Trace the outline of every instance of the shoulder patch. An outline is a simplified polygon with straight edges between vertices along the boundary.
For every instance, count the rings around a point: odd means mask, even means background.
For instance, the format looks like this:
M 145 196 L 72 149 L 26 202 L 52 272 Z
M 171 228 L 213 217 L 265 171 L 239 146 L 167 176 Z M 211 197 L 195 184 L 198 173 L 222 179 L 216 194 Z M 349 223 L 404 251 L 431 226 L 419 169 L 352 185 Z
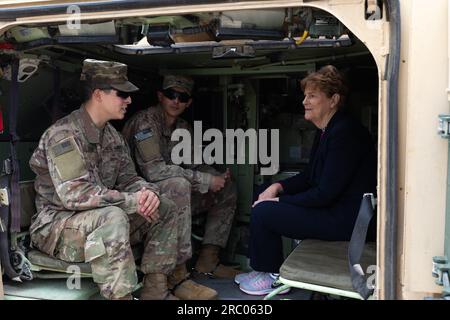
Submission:
M 139 132 L 134 135 L 136 146 L 144 162 L 150 161 L 160 156 L 160 152 L 159 141 L 158 137 L 153 133 L 152 129 L 148 128 Z
M 135 134 L 135 140 L 138 142 L 145 140 L 152 137 L 153 136 L 153 132 L 152 129 L 148 128 L 149 129 L 145 129 Z
M 84 161 L 82 157 L 81 152 L 75 142 L 74 137 L 69 137 L 65 139 L 50 147 L 50 157 L 54 163 L 54 167 L 59 176 L 62 181 L 66 181 L 74 179 L 86 174 L 87 170 Z
M 55 157 L 57 157 L 74 150 L 74 147 L 72 143 L 72 140 L 68 139 L 66 140 L 61 142 L 56 145 L 52 146 L 52 152 Z

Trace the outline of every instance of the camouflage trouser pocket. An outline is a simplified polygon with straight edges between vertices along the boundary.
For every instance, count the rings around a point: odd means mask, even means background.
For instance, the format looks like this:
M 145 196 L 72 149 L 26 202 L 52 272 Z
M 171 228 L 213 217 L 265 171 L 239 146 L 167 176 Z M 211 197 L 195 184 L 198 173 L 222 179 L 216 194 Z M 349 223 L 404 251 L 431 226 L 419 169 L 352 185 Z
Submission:
M 106 256 L 106 249 L 102 238 L 96 232 L 92 232 L 87 238 L 84 251 L 85 257 L 85 262 L 91 263 L 92 272 L 93 278 L 96 283 L 105 283 L 110 272 L 110 268 L 108 260 Z
M 80 235 L 79 229 L 73 228 L 65 228 L 61 233 L 56 245 L 55 252 L 55 256 L 59 259 L 70 262 L 75 262 L 80 263 L 84 262 L 85 258 L 84 254 L 85 240 Z

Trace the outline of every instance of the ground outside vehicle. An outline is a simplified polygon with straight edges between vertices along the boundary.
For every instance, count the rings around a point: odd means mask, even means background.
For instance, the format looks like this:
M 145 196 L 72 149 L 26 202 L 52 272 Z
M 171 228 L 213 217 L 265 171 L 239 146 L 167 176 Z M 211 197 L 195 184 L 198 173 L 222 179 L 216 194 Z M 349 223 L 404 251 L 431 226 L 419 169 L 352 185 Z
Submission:
M 229 258 L 244 265 L 251 190 L 254 184 L 288 176 L 302 169 L 306 161 L 311 139 L 311 127 L 302 119 L 301 98 L 298 82 L 307 72 L 331 63 L 346 71 L 352 86 L 350 107 L 378 141 L 378 228 L 375 299 L 420 299 L 450 295 L 446 257 L 450 257 L 450 203 L 447 189 L 449 121 L 448 113 L 449 63 L 448 33 L 449 1 L 439 0 L 428 3 L 418 0 L 360 0 L 173 1 L 76 1 L 30 1 L 3 1 L 0 5 L 0 101 L 4 130 L 0 140 L 0 155 L 3 165 L 4 181 L 0 187 L 0 201 L 3 207 L 20 214 L 18 199 L 19 182 L 34 179 L 27 162 L 42 133 L 51 123 L 79 106 L 79 96 L 76 87 L 82 60 L 87 57 L 128 63 L 131 78 L 143 88 L 133 99 L 132 113 L 154 101 L 160 75 L 176 72 L 191 75 L 196 81 L 195 103 L 186 116 L 188 120 L 203 120 L 203 128 L 280 129 L 280 171 L 274 176 L 260 176 L 261 164 L 230 165 L 239 187 L 238 216 L 227 251 Z M 21 225 L 18 219 L 0 227 L 2 234 L 17 234 L 15 245 L 19 250 L 26 235 L 26 225 Z M 12 293 L 3 288 L 6 297 L 21 297 L 21 289 L 18 285 Z M 56 282 L 39 279 L 43 283 L 32 290 L 45 290 Z M 435 274 L 444 286 L 437 285 L 430 272 L 434 256 Z M 19 256 L 15 267 L 22 264 Z M 47 298 L 38 294 L 33 298 Z

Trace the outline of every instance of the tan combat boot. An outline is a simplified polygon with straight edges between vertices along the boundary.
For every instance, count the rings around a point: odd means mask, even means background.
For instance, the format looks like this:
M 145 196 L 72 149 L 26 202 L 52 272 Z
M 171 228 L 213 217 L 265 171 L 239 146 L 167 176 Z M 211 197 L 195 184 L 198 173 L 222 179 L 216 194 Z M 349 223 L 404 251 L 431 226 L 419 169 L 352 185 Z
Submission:
M 242 273 L 242 272 L 232 267 L 226 266 L 222 264 L 219 264 L 219 255 L 220 247 L 215 245 L 206 244 L 202 246 L 195 268 L 198 272 L 210 275 L 218 278 L 222 278 L 233 279 L 238 274 Z
M 189 274 L 188 273 L 185 264 L 180 264 L 174 269 L 173 273 L 168 276 L 168 284 L 174 295 L 178 298 L 182 300 L 213 300 L 217 299 L 218 294 L 215 290 L 199 284 L 193 281 L 188 279 Z
M 160 273 L 153 273 L 144 275 L 143 285 L 144 285 L 140 296 L 140 300 L 180 300 L 171 294 L 168 289 L 167 280 L 167 275 Z
M 132 297 L 131 293 L 128 294 L 122 297 L 116 298 L 112 298 L 112 300 L 133 300 L 133 295 Z

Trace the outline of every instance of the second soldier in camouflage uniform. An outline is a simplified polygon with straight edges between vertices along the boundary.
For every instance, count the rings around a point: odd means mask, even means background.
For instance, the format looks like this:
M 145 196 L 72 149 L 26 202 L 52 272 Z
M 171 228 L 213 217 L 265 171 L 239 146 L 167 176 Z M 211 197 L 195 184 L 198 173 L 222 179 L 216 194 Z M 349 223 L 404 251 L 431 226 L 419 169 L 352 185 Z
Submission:
M 181 278 L 186 275 L 185 262 L 192 256 L 191 241 L 191 215 L 207 210 L 206 224 L 202 247 L 195 267 L 198 272 L 213 274 L 218 277 L 232 278 L 239 272 L 235 269 L 219 264 L 219 250 L 225 247 L 229 236 L 236 207 L 236 193 L 235 186 L 231 181 L 229 171 L 223 174 L 206 165 L 198 166 L 185 164 L 181 166 L 173 164 L 171 153 L 177 142 L 171 141 L 171 135 L 175 129 L 186 129 L 192 132 L 189 124 L 179 117 L 192 102 L 191 93 L 194 84 L 191 78 L 180 76 L 168 75 L 164 78 L 162 90 L 157 92 L 159 102 L 158 106 L 149 108 L 134 115 L 126 124 L 122 132 L 129 143 L 135 160 L 142 175 L 149 181 L 156 183 L 160 188 L 161 192 L 175 202 L 177 206 L 183 209 L 179 224 L 180 228 L 178 235 L 183 246 L 179 248 L 178 266 L 175 272 Z
M 35 184 L 37 213 L 30 228 L 33 246 L 50 255 L 67 262 L 90 262 L 94 281 L 98 284 L 102 295 L 109 299 L 131 299 L 131 294 L 137 283 L 136 268 L 131 246 L 143 242 L 144 249 L 140 268 L 145 275 L 141 299 L 169 299 L 175 297 L 169 293 L 167 286 L 167 275 L 173 271 L 177 261 L 177 211 L 173 202 L 159 195 L 157 186 L 146 181 L 137 175 L 127 146 L 122 137 L 107 121 L 114 119 L 122 119 L 131 100 L 128 93 L 139 89 L 126 79 L 126 65 L 119 63 L 86 59 L 83 64 L 82 79 L 87 81 L 88 100 L 77 110 L 56 122 L 43 135 L 30 160 L 30 167 L 37 174 Z

